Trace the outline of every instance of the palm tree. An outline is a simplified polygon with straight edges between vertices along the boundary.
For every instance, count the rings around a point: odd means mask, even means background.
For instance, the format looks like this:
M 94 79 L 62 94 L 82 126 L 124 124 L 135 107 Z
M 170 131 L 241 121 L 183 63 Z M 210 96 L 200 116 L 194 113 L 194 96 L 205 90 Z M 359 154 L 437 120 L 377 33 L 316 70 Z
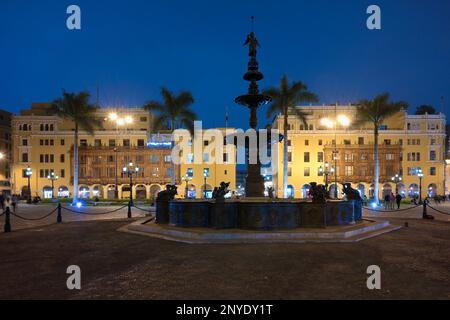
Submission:
M 162 87 L 161 90 L 162 103 L 157 101 L 151 101 L 144 105 L 144 108 L 152 114 L 153 118 L 153 123 L 152 128 L 154 131 L 163 130 L 169 130 L 172 132 L 177 128 L 183 127 L 189 130 L 193 135 L 194 127 L 194 122 L 197 118 L 196 113 L 189 108 L 194 103 L 194 99 L 191 93 L 187 91 L 183 91 L 178 94 L 174 94 L 166 88 Z M 172 160 L 171 184 L 175 184 L 175 165 Z M 173 147 L 173 141 L 172 143 L 172 149 Z
M 73 200 L 73 204 L 76 204 L 78 200 L 78 142 L 79 130 L 83 130 L 92 135 L 96 127 L 101 127 L 102 123 L 101 121 L 95 118 L 94 114 L 98 110 L 98 106 L 89 104 L 89 99 L 90 95 L 86 90 L 78 93 L 71 93 L 63 91 L 63 96 L 52 103 L 55 114 L 63 118 L 73 121 L 75 125 L 74 132 L 74 157 L 73 180 L 74 191 Z
M 374 195 L 376 204 L 379 205 L 379 193 L 378 195 L 379 187 L 379 146 L 378 142 L 380 125 L 382 125 L 383 121 L 396 113 L 408 107 L 407 103 L 403 101 L 393 102 L 389 102 L 389 93 L 383 93 L 373 98 L 373 100 L 368 100 L 364 99 L 359 101 L 357 108 L 356 119 L 355 124 L 361 124 L 369 122 L 369 123 L 373 124 L 374 136 Z
M 317 102 L 318 98 L 314 93 L 310 92 L 305 84 L 301 81 L 289 83 L 288 78 L 285 74 L 280 81 L 279 87 L 274 87 L 264 90 L 264 94 L 272 97 L 272 102 L 269 106 L 267 112 L 267 118 L 272 118 L 274 114 L 282 113 L 284 117 L 283 132 L 284 139 L 283 166 L 283 197 L 287 198 L 288 163 L 288 141 L 287 137 L 288 131 L 288 117 L 289 111 L 297 117 L 306 125 L 306 114 L 296 107 L 303 102 Z

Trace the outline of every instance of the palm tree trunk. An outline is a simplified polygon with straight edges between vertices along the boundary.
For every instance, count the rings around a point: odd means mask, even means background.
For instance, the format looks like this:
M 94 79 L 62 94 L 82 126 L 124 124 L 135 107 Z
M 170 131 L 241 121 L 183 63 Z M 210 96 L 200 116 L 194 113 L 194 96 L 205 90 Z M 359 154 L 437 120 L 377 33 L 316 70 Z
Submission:
M 73 183 L 73 202 L 71 203 L 76 204 L 78 201 L 78 124 L 75 124 L 74 139 L 74 162 Z
M 284 114 L 283 135 L 284 136 L 283 143 L 283 198 L 287 198 L 287 192 L 288 172 L 288 141 L 287 137 L 288 133 L 288 109 L 289 108 L 285 107 Z
M 378 128 L 378 124 L 375 124 L 374 131 L 374 194 L 375 202 L 378 206 L 379 204 L 379 148 L 378 141 L 379 135 Z

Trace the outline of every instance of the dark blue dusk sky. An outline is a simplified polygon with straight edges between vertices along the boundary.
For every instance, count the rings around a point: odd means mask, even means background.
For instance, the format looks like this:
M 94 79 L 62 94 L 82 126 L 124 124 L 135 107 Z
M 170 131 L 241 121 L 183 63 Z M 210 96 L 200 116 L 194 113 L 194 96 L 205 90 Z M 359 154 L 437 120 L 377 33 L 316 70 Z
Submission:
M 261 45 L 257 58 L 266 78 L 259 83 L 261 88 L 277 84 L 284 72 L 292 79 L 305 81 L 320 98 L 320 103 L 353 102 L 386 91 L 391 92 L 393 100 L 407 100 L 413 109 L 420 104 L 431 104 L 441 111 L 440 97 L 445 96 L 445 109 L 450 110 L 450 0 L 410 1 L 331 1 L 231 0 L 226 1 L 174 0 L 44 1 L 0 0 L 0 107 L 14 112 L 30 106 L 31 102 L 49 101 L 59 96 L 63 87 L 68 91 L 90 90 L 95 98 L 96 86 L 100 87 L 100 105 L 105 106 L 138 106 L 151 99 L 159 99 L 159 88 L 164 85 L 175 91 L 186 89 L 192 91 L 196 100 L 195 109 L 208 126 L 224 126 L 225 106 L 229 109 L 230 126 L 248 127 L 248 110 L 234 104 L 234 97 L 247 91 L 247 83 L 242 80 L 247 61 L 247 50 L 242 46 L 250 27 L 249 16 L 256 16 L 255 31 Z M 371 4 L 380 5 L 382 12 L 382 31 L 371 31 L 366 28 L 366 7 Z M 66 7 L 71 4 L 80 5 L 82 14 L 82 30 L 70 32 L 66 27 Z M 265 113 L 262 109 L 259 114 L 261 126 L 266 124 Z

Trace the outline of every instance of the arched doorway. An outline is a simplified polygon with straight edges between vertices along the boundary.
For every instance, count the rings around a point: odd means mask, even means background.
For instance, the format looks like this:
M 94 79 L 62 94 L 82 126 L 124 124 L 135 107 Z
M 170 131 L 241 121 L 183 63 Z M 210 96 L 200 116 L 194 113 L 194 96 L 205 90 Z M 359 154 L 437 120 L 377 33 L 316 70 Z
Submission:
M 103 198 L 103 187 L 98 185 L 97 185 L 93 187 L 93 192 L 92 190 L 93 196 L 94 198 L 98 197 L 99 198 Z
M 43 198 L 46 199 L 51 199 L 53 196 L 52 188 L 49 186 L 44 186 L 43 189 Z
M 292 185 L 288 185 L 287 188 L 287 197 L 290 198 L 294 198 L 295 196 L 295 190 L 293 186 Z
M 80 187 L 79 188 L 79 198 L 80 198 L 84 199 L 89 198 L 90 194 L 90 190 L 88 186 L 82 186 Z
M 28 198 L 30 196 L 30 192 L 29 191 L 28 186 L 23 186 L 21 190 L 21 194 L 22 198 Z
M 135 191 L 136 192 L 135 199 L 140 200 L 145 200 L 146 198 L 146 186 L 141 184 L 136 186 Z
M 301 197 L 302 199 L 306 199 L 310 197 L 310 192 L 311 186 L 309 184 L 305 184 L 302 186 L 301 193 Z
M 406 197 L 406 193 L 405 186 L 403 183 L 398 183 L 396 189 L 397 187 L 397 192 L 404 198 Z
M 107 199 L 115 199 L 115 190 L 116 186 L 114 185 L 108 185 L 107 190 Z
M 161 190 L 161 186 L 157 185 L 152 185 L 150 188 L 150 198 L 151 202 L 154 202 L 156 199 L 157 195 Z
M 369 198 L 371 199 L 375 198 L 375 194 L 374 196 L 375 191 L 374 184 L 371 184 L 369 188 Z
M 212 192 L 213 188 L 210 186 L 212 185 L 206 184 L 206 186 L 204 185 L 202 185 L 202 195 L 203 197 L 208 199 L 212 198 Z
M 413 183 L 414 184 L 410 184 L 408 190 L 408 194 L 409 198 L 413 199 L 414 197 L 418 197 L 419 195 L 419 186 L 417 184 Z
M 122 199 L 130 199 L 130 195 L 131 189 L 129 185 L 123 185 L 122 188 Z
M 392 192 L 392 186 L 388 183 L 387 183 L 383 185 L 382 191 L 382 195 L 383 199 L 384 199 L 386 195 L 390 195 Z
M 430 184 L 429 184 L 427 193 L 429 197 L 433 197 L 437 195 L 437 188 L 436 184 L 432 183 Z
M 340 195 L 340 190 L 338 185 L 334 184 L 332 184 L 329 189 L 329 194 L 330 198 L 334 199 L 338 199 Z
M 65 186 L 60 186 L 58 189 L 58 197 L 63 198 L 68 198 L 69 196 L 69 191 L 67 187 Z
M 357 185 L 357 190 L 358 190 L 361 197 L 364 198 L 365 194 L 365 188 L 364 184 L 361 183 Z

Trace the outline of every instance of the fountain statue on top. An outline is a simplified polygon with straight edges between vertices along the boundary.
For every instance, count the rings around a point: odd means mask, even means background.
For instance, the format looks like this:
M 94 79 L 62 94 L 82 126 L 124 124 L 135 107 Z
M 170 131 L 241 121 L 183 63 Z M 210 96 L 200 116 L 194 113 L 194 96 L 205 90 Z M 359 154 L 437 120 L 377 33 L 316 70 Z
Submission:
M 249 46 L 249 51 L 248 55 L 250 58 L 247 71 L 244 75 L 243 79 L 250 82 L 249 84 L 248 93 L 237 97 L 235 100 L 236 103 L 247 107 L 250 109 L 250 119 L 249 124 L 252 129 L 257 130 L 257 108 L 270 102 L 272 98 L 266 95 L 260 94 L 258 88 L 257 81 L 261 80 L 264 76 L 259 70 L 259 66 L 256 57 L 259 44 L 253 31 L 248 34 L 244 46 Z M 247 197 L 264 197 L 264 180 L 261 174 L 261 165 L 259 157 L 259 152 L 256 152 L 257 156 L 256 164 L 248 162 L 248 173 L 246 179 L 246 188 L 245 192 Z M 252 22 L 253 24 L 254 17 L 252 17 Z M 251 153 L 249 149 L 249 154 Z

